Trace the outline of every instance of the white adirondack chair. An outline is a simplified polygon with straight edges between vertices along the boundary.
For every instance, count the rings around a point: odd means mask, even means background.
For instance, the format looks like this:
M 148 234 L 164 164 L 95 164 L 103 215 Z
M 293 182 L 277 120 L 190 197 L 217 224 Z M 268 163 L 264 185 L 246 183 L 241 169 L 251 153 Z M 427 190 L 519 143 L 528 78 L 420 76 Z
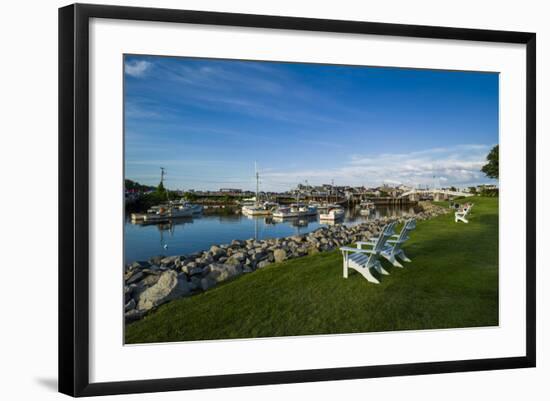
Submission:
M 464 223 L 468 223 L 468 220 L 465 218 L 469 215 L 474 204 L 472 203 L 471 203 L 465 208 L 456 212 L 455 213 L 455 223 L 458 223 L 458 221 L 462 221 Z
M 349 247 L 341 247 L 340 249 L 343 255 L 343 277 L 348 278 L 348 269 L 351 268 L 357 271 L 370 282 L 378 284 L 380 282 L 370 273 L 370 268 L 373 268 L 381 274 L 389 274 L 382 266 L 379 257 L 384 249 L 387 241 L 393 234 L 396 222 L 392 222 L 385 226 L 371 249 L 362 249 L 361 245 L 357 244 L 357 248 Z
M 389 238 L 380 254 L 382 256 L 395 266 L 403 268 L 403 266 L 397 259 L 397 257 L 405 262 L 411 262 L 411 260 L 407 257 L 402 248 L 402 244 L 406 242 L 409 238 L 409 233 L 416 228 L 416 220 L 413 218 L 406 221 L 399 235 L 392 235 L 390 239 Z M 357 242 L 358 245 L 372 245 L 374 240 Z

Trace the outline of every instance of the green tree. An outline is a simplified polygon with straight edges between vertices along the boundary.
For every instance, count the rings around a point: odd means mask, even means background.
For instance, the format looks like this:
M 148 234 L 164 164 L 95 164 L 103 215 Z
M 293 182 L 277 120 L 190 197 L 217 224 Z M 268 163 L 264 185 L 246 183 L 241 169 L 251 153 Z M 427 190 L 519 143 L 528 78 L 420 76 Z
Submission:
M 487 156 L 487 163 L 480 169 L 487 177 L 495 179 L 499 179 L 499 145 L 495 145 L 491 150 Z
M 157 192 L 162 193 L 164 193 L 166 191 L 164 186 L 162 182 L 161 181 L 157 187 Z

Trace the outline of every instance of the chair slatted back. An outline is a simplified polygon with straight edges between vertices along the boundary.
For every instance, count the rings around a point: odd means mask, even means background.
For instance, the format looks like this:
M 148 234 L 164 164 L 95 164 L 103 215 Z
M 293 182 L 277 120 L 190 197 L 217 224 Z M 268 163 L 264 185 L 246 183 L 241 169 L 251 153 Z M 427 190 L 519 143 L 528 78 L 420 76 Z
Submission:
M 393 234 L 395 225 L 396 225 L 396 222 L 392 222 L 388 224 L 382 229 L 382 230 L 372 250 L 378 253 L 379 252 L 383 249 L 386 242 Z
M 410 218 L 412 219 L 407 220 L 404 225 L 400 233 L 398 238 L 394 244 L 393 242 L 393 250 L 395 251 L 399 248 L 402 243 L 406 242 L 409 238 L 409 233 L 415 229 L 416 227 L 416 221 L 414 218 Z

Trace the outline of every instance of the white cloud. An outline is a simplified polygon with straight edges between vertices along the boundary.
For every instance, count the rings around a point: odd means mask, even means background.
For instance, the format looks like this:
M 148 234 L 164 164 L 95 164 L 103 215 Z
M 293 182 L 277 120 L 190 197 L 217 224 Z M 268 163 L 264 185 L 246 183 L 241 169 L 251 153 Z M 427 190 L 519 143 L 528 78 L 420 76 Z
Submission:
M 302 182 L 307 179 L 312 184 L 319 184 L 329 182 L 333 178 L 338 185 L 361 185 L 376 186 L 384 183 L 393 184 L 404 184 L 412 186 L 465 186 L 482 183 L 490 182 L 479 169 L 486 163 L 485 157 L 492 146 L 486 145 L 460 145 L 448 148 L 436 148 L 406 153 L 392 154 L 355 155 L 338 167 L 316 170 L 297 170 L 291 171 L 278 169 L 264 174 L 265 181 L 281 179 L 290 182 Z
M 125 63 L 125 73 L 133 77 L 143 77 L 151 67 L 153 63 L 143 60 L 134 60 Z

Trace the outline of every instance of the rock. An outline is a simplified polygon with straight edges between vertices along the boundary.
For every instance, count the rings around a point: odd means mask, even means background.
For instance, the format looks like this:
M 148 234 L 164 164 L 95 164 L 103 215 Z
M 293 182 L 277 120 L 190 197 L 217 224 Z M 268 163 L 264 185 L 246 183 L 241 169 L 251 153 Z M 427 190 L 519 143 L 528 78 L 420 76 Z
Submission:
M 217 282 L 221 282 L 237 276 L 242 274 L 242 267 L 238 266 L 223 264 L 219 264 L 215 263 L 210 265 L 209 266 L 209 272 L 207 276 Z
M 199 262 L 204 265 L 208 265 L 214 262 L 214 258 L 209 253 L 205 253 L 202 258 L 199 259 Z
M 160 265 L 163 266 L 169 266 L 174 265 L 176 264 L 176 260 L 179 260 L 180 257 L 178 256 L 170 256 L 162 259 L 161 258 Z
M 320 252 L 319 249 L 315 246 L 310 246 L 308 249 L 308 253 L 309 255 L 313 255 L 318 253 Z
M 279 263 L 287 259 L 287 254 L 285 250 L 283 249 L 278 249 L 273 252 L 274 260 L 277 263 Z
M 145 315 L 146 311 L 142 310 L 133 309 L 126 312 L 125 313 L 125 322 L 128 323 L 135 321 L 140 319 Z
M 152 275 L 147 275 L 141 282 L 144 286 L 149 287 L 157 283 L 160 277 L 160 274 L 150 274 Z
M 163 255 L 158 255 L 153 257 L 149 260 L 152 265 L 157 265 L 157 266 L 161 264 L 161 260 L 164 259 L 165 256 Z
M 126 280 L 126 284 L 129 285 L 137 282 L 143 278 L 144 277 L 144 273 L 141 271 L 137 271 L 135 274 L 131 275 L 131 277 Z
M 231 246 L 236 247 L 241 247 L 243 245 L 243 241 L 238 240 L 235 240 L 231 241 Z
M 125 308 L 125 310 L 126 312 L 130 310 L 135 309 L 136 305 L 136 301 L 132 298 L 131 300 L 126 303 Z
M 146 289 L 139 295 L 138 308 L 140 310 L 149 310 L 152 308 L 178 297 L 188 295 L 190 291 L 187 281 L 178 278 L 177 272 L 169 270 L 163 273 L 156 284 Z
M 260 261 L 257 266 L 257 268 L 263 268 L 267 266 L 272 263 L 270 261 L 266 259 L 267 260 Z
M 204 269 L 202 267 L 196 266 L 196 267 L 189 269 L 188 274 L 192 276 L 196 275 L 200 275 L 202 274 Z
M 192 276 L 190 279 L 190 286 L 199 289 L 201 286 L 201 278 L 197 276 Z
M 241 261 L 239 261 L 243 259 L 241 259 L 237 258 L 232 255 L 225 261 L 225 264 L 230 265 L 237 266 L 241 266 Z
M 200 288 L 200 279 L 198 282 L 193 280 L 190 280 L 188 283 L 190 291 L 192 292 L 195 291 Z
M 135 261 L 129 266 L 133 269 L 139 269 L 148 268 L 152 265 L 147 261 Z
M 216 280 L 212 278 L 207 276 L 200 280 L 200 287 L 201 287 L 203 291 L 205 291 L 213 287 L 217 284 L 217 281 Z
M 214 260 L 218 260 L 221 257 L 226 255 L 226 251 L 220 247 L 215 245 L 211 247 L 209 252 Z
M 256 254 L 251 255 L 250 259 L 257 264 L 258 263 L 268 257 L 268 254 L 265 252 L 262 251 L 258 252 L 254 253 Z

